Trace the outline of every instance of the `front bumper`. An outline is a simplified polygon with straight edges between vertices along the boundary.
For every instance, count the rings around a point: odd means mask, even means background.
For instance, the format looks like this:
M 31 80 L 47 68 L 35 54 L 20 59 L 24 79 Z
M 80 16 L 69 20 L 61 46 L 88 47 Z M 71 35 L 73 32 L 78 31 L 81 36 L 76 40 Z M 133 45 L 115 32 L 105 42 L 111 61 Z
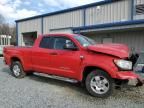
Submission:
M 118 78 L 116 79 L 127 80 L 136 80 L 144 84 L 144 77 L 139 74 L 132 71 L 120 71 L 122 72 L 117 72 L 116 77 Z

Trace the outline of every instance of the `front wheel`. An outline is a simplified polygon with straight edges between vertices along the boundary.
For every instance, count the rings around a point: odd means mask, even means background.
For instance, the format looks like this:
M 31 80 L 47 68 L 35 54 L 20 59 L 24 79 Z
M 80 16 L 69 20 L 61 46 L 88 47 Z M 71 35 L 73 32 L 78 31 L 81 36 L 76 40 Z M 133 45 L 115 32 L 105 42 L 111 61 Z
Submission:
M 21 78 L 25 77 L 26 73 L 25 73 L 21 64 L 19 61 L 14 61 L 16 62 L 13 62 L 10 68 L 11 68 L 12 74 L 13 76 L 17 78 Z
M 86 83 L 86 88 L 91 95 L 96 97 L 105 98 L 111 95 L 113 90 L 113 81 L 111 77 L 105 72 L 101 70 L 95 70 L 93 71 L 89 74 L 88 75 L 86 79 L 85 85 Z

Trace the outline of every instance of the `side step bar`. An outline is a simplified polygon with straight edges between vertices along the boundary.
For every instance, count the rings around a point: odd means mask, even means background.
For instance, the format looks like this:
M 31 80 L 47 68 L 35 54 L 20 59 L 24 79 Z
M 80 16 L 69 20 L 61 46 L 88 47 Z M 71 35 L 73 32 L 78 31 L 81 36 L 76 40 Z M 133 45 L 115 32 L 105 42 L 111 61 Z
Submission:
M 41 73 L 34 73 L 34 75 L 36 75 L 49 78 L 55 79 L 68 82 L 73 83 L 78 83 L 78 81 L 74 79 L 67 78 L 58 76 L 52 75 Z

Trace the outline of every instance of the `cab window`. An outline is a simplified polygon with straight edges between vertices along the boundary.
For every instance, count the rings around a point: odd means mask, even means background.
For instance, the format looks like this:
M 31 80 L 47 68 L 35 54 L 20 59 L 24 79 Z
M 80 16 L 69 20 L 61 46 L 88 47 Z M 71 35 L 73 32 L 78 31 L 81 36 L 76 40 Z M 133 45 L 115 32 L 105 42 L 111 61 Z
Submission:
M 63 50 L 67 50 L 65 48 L 66 44 L 72 45 L 70 46 L 72 47 L 76 47 L 75 43 L 73 42 L 71 41 L 73 40 L 71 40 L 66 37 L 55 37 L 54 40 L 54 44 L 53 49 Z

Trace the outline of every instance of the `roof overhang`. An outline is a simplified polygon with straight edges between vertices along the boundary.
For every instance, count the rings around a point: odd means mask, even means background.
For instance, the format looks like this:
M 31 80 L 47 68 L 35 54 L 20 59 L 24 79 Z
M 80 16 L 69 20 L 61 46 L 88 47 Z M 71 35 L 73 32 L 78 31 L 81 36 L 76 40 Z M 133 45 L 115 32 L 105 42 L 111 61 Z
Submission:
M 87 26 L 77 27 L 73 28 L 74 33 L 78 33 L 89 32 L 93 32 L 91 31 L 95 32 L 108 31 L 122 30 L 126 30 L 137 29 L 144 28 L 144 20 L 133 20 L 131 21 L 127 21 L 119 22 L 111 23 L 103 24 L 95 25 Z

